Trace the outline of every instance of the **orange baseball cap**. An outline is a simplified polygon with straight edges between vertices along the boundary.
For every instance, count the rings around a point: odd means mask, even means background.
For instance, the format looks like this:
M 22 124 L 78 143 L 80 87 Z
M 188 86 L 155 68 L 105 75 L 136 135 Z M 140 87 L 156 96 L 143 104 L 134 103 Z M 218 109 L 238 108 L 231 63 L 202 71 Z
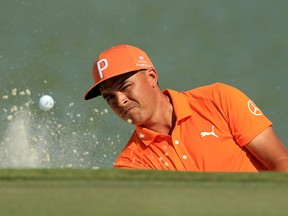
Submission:
M 110 78 L 126 73 L 143 69 L 147 69 L 153 67 L 154 67 L 151 61 L 147 55 L 144 51 L 136 47 L 130 45 L 120 44 L 102 52 L 96 60 L 94 64 L 92 74 L 93 74 L 94 84 L 86 93 L 84 99 L 87 100 L 91 99 L 100 95 L 99 86 L 102 82 Z

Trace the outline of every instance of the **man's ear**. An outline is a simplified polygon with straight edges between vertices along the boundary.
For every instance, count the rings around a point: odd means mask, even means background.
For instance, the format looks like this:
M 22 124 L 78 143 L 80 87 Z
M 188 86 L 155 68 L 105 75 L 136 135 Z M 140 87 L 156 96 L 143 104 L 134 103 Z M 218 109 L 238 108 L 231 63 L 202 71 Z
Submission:
M 147 70 L 146 75 L 148 76 L 149 80 L 153 86 L 159 85 L 158 84 L 158 74 L 156 70 L 154 69 L 156 68 L 151 68 Z

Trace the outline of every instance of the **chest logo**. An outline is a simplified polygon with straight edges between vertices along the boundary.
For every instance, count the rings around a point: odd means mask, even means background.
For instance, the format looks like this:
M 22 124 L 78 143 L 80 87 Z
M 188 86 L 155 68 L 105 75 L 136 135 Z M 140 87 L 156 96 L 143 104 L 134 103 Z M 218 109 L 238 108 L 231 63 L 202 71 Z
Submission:
M 210 136 L 216 136 L 214 137 L 218 138 L 218 136 L 214 131 L 214 125 L 212 125 L 212 131 L 210 132 L 201 132 L 201 137 Z

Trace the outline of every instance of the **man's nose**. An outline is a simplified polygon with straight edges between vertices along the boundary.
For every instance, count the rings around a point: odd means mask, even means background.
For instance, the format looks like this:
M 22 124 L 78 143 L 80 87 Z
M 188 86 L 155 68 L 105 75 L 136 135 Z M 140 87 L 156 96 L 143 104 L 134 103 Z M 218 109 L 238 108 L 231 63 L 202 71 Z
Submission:
M 128 101 L 128 100 L 127 96 L 122 92 L 118 92 L 116 95 L 116 99 L 117 105 L 121 107 L 126 105 Z

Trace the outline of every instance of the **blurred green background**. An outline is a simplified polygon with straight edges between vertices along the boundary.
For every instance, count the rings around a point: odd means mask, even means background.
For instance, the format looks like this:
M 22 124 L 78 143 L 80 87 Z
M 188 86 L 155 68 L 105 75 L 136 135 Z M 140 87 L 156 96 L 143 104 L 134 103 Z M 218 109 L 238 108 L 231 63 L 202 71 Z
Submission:
M 277 133 L 286 145 L 288 145 L 287 131 L 287 83 L 288 35 L 287 14 L 288 2 L 284 0 L 178 0 L 97 0 L 47 0 L 0 0 L 0 106 L 1 110 L 0 143 L 0 167 L 111 167 L 114 160 L 124 146 L 134 127 L 123 122 L 112 114 L 102 98 L 84 102 L 83 96 L 93 83 L 91 71 L 94 60 L 101 51 L 119 43 L 125 43 L 138 46 L 147 52 L 154 64 L 160 76 L 160 84 L 162 88 L 169 88 L 181 91 L 215 82 L 222 82 L 235 86 L 251 97 L 271 120 Z M 52 111 L 46 112 L 39 110 L 38 105 L 39 97 L 44 94 L 52 95 L 56 103 Z

